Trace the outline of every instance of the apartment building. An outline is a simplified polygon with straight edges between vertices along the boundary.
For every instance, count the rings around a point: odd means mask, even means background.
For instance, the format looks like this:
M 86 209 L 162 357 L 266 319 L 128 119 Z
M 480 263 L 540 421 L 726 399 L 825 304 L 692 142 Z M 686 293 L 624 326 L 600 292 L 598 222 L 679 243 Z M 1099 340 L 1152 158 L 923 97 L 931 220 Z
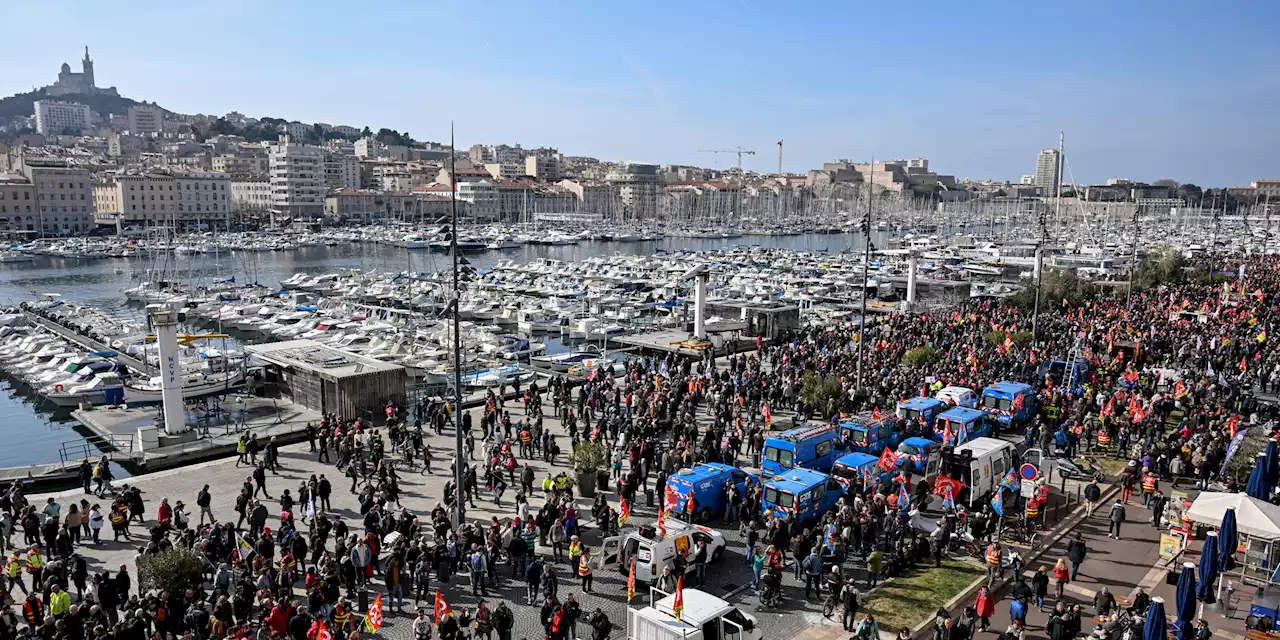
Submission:
M 230 183 L 232 208 L 237 220 L 250 216 L 267 213 L 271 209 L 272 201 L 271 181 L 265 177 L 250 177 L 237 180 L 233 179 Z
M 163 110 L 158 107 L 138 105 L 129 108 L 127 114 L 127 125 L 129 133 L 133 135 L 156 135 L 163 132 L 164 124 Z
M 626 218 L 633 219 L 653 218 L 657 211 L 658 196 L 661 190 L 662 184 L 657 165 L 638 163 L 621 163 L 611 168 L 606 175 L 605 181 L 611 186 Z
M 202 171 L 174 171 L 173 175 L 179 196 L 175 218 L 180 229 L 191 230 L 228 229 L 230 223 L 232 207 L 231 179 L 228 175 L 220 172 Z
M 21 175 L 9 173 L 0 173 L 0 232 L 37 232 L 39 228 L 38 207 L 39 201 L 31 181 Z
M 83 104 L 48 100 L 35 101 L 33 105 L 37 132 L 45 136 L 62 135 L 68 133 L 79 135 L 91 128 L 91 116 L 89 107 Z
M 128 169 L 109 173 L 93 185 L 92 194 L 98 224 L 112 224 L 123 228 L 174 227 L 177 222 L 175 218 L 178 208 L 180 194 L 177 189 L 177 182 L 171 173 L 153 170 Z
M 325 185 L 327 189 L 357 189 L 360 185 L 360 167 L 359 160 L 356 156 L 330 152 L 326 152 L 324 158 Z
M 324 168 L 324 153 L 319 147 L 292 142 L 288 136 L 282 136 L 279 144 L 273 146 L 270 155 L 270 177 L 272 196 L 272 208 L 276 214 L 297 218 L 318 218 L 323 216 L 326 187 Z
M 94 228 L 93 217 L 94 211 L 92 178 L 88 170 L 78 166 L 74 166 L 63 160 L 24 158 L 22 165 L 22 173 L 32 184 L 39 200 L 38 223 L 37 227 L 43 236 L 62 236 L 82 234 Z
M 242 178 L 252 176 L 266 175 L 269 171 L 270 165 L 269 157 L 265 154 L 229 153 L 211 156 L 211 167 L 213 171 L 224 173 L 233 178 Z

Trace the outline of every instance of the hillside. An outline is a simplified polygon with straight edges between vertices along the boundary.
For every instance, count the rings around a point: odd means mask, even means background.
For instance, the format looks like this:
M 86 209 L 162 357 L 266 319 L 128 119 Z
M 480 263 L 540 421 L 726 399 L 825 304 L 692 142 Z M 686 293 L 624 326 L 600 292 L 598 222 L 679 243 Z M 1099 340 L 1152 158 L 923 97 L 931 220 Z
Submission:
M 112 114 L 124 114 L 129 107 L 145 103 L 136 101 L 122 96 L 100 95 L 82 95 L 70 94 L 49 98 L 67 102 L 75 102 L 88 105 L 91 110 L 105 116 Z M 17 117 L 30 117 L 33 113 L 33 102 L 46 98 L 44 89 L 15 95 L 0 99 L 0 126 L 7 125 Z

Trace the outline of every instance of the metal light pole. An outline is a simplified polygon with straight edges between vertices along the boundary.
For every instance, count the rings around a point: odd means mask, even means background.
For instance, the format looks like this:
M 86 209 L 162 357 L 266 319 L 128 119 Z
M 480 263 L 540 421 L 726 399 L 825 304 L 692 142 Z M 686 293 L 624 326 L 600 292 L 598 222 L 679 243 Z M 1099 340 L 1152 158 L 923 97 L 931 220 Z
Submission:
M 1031 344 L 1035 345 L 1038 341 L 1038 322 L 1044 267 L 1044 253 L 1048 238 L 1046 223 L 1046 212 L 1042 207 L 1039 216 L 1040 238 L 1037 249 L 1035 293 Z M 1057 170 L 1055 216 L 1055 221 L 1059 219 L 1061 206 L 1064 159 L 1064 132 L 1060 131 L 1060 143 Z
M 862 277 L 862 286 L 861 307 L 859 321 L 859 333 L 856 374 L 856 389 L 859 393 L 863 388 L 863 356 L 865 340 L 865 318 L 867 310 L 867 289 L 869 276 L 870 236 L 874 180 L 874 156 L 870 167 L 867 192 L 868 196 L 868 204 L 864 224 L 864 263 Z
M 453 511 L 453 527 L 456 532 L 461 525 L 465 514 L 464 501 L 465 496 L 464 483 L 465 476 L 464 439 L 462 424 L 463 409 L 462 404 L 460 314 L 460 292 L 457 235 L 457 193 L 456 154 L 453 127 L 451 122 L 450 155 L 451 197 L 450 243 L 452 262 L 452 282 L 453 292 L 451 305 L 453 310 L 454 371 L 455 427 L 455 461 L 454 465 L 455 497 L 455 507 Z
M 1131 259 L 1129 267 L 1129 274 L 1126 297 L 1126 311 L 1131 311 L 1131 304 L 1135 272 L 1138 267 L 1137 256 L 1140 233 L 1139 221 L 1140 217 L 1140 204 L 1135 204 L 1133 219 L 1134 235 L 1132 244 Z

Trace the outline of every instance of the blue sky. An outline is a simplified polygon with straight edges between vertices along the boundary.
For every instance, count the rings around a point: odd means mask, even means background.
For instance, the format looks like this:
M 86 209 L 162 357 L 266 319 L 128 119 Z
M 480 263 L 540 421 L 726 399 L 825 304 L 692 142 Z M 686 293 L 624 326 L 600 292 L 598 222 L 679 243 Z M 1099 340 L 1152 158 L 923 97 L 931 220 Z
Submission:
M 760 0 L 611 2 L 308 1 L 116 2 L 5 2 L 5 53 L 0 68 L 0 95 L 49 84 L 64 60 L 78 70 L 84 45 L 90 45 L 99 83 L 180 112 L 265 116 L 406 130 L 418 139 L 447 140 L 449 121 L 456 121 L 459 147 L 478 142 L 557 146 L 563 153 L 651 162 L 730 166 L 734 156 L 702 154 L 697 150 L 742 146 L 760 152 L 744 164 L 759 171 L 776 170 L 777 139 L 784 139 L 784 169 L 800 172 L 835 158 L 929 157 L 934 169 L 961 177 L 1012 179 L 1033 171 L 1036 152 L 1057 145 L 1058 129 L 1066 129 L 1069 181 L 1094 182 L 1117 176 L 1143 181 L 1167 177 L 1212 187 L 1280 177 L 1277 106 L 1280 102 L 1280 1 L 954 2 L 764 2 Z

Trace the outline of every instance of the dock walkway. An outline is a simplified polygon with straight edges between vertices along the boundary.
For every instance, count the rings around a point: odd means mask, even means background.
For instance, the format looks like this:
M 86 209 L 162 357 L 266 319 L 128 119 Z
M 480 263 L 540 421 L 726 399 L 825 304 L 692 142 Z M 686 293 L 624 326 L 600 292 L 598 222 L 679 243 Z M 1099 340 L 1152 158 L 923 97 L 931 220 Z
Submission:
M 23 311 L 23 315 L 34 325 L 48 330 L 91 351 L 112 351 L 117 353 L 116 360 L 121 363 L 126 365 L 132 370 L 150 375 L 158 375 L 158 369 L 132 356 L 127 355 L 108 345 L 44 318 L 28 311 Z

